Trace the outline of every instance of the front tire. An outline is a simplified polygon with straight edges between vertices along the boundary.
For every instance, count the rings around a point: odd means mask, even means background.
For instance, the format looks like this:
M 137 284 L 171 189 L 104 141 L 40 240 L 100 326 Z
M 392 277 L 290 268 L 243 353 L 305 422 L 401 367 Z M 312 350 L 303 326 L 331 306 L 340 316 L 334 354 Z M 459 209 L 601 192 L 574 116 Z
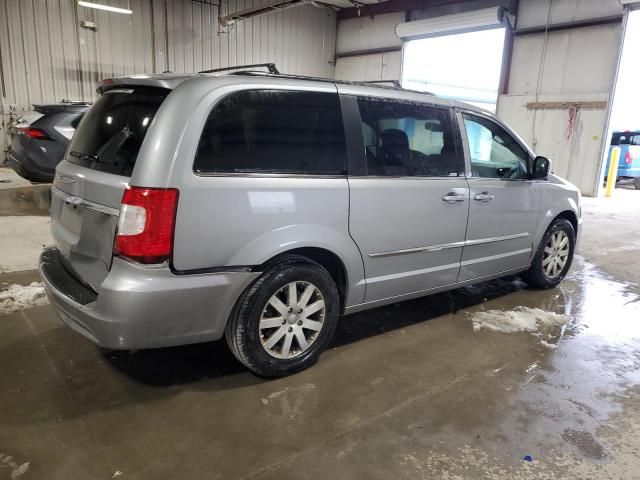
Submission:
M 530 269 L 521 276 L 533 288 L 548 289 L 557 286 L 565 277 L 571 266 L 574 254 L 576 237 L 574 228 L 570 221 L 564 218 L 559 218 L 554 220 L 545 233 L 534 258 Z
M 316 362 L 320 354 L 328 345 L 335 331 L 339 312 L 339 297 L 337 288 L 330 274 L 319 264 L 300 256 L 287 256 L 266 271 L 239 299 L 226 329 L 226 340 L 237 359 L 255 374 L 264 377 L 278 377 L 292 374 L 307 368 Z

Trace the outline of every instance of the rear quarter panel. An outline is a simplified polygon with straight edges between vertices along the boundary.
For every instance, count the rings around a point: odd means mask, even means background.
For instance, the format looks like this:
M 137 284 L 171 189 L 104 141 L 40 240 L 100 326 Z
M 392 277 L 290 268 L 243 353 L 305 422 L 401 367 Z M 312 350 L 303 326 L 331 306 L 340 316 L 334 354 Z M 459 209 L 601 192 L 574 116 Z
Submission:
M 620 177 L 640 177 L 640 146 L 634 145 L 623 144 L 621 145 L 611 145 L 609 148 L 609 152 L 605 168 L 605 176 L 608 176 L 609 169 L 611 161 L 613 149 L 618 147 L 620 150 L 620 154 L 618 162 L 618 168 L 617 175 Z
M 640 146 L 636 145 L 622 145 L 626 148 L 622 149 L 619 161 L 618 174 L 620 176 L 635 177 L 640 177 Z
M 335 86 L 329 83 L 312 82 L 296 83 L 288 80 L 233 78 L 217 79 L 198 77 L 179 85 L 167 98 L 159 110 L 144 141 L 131 180 L 132 185 L 178 188 L 180 192 L 175 227 L 173 262 L 174 269 L 184 271 L 224 267 L 260 265 L 274 256 L 300 247 L 318 247 L 331 251 L 341 259 L 346 269 L 348 288 L 346 306 L 362 302 L 364 297 L 364 273 L 360 252 L 348 233 L 349 191 L 346 177 L 289 176 L 277 175 L 196 175 L 192 168 L 200 136 L 208 115 L 213 107 L 222 97 L 241 89 L 288 89 L 336 92 Z

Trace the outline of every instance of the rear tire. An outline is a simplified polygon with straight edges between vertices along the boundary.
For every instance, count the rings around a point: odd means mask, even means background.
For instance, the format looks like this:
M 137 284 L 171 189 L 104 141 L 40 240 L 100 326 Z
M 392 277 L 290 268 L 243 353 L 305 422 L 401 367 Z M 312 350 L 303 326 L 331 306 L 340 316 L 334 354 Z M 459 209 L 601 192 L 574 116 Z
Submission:
M 225 331 L 227 343 L 238 360 L 250 370 L 259 376 L 275 378 L 292 374 L 312 366 L 332 339 L 336 328 L 339 311 L 339 294 L 331 275 L 320 265 L 304 257 L 291 255 L 266 270 L 244 293 L 238 301 Z
M 557 286 L 565 277 L 571 266 L 574 254 L 576 236 L 574 228 L 570 221 L 564 218 L 557 218 L 550 225 L 540 243 L 530 269 L 521 276 L 532 288 L 547 289 Z

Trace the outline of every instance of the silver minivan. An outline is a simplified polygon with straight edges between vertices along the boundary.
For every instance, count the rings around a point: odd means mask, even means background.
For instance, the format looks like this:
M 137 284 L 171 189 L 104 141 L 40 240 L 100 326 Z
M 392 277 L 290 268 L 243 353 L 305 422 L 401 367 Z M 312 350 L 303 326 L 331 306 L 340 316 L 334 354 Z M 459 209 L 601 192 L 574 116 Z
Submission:
M 380 86 L 240 70 L 232 74 L 148 75 L 104 80 L 98 89 L 100 96 L 83 118 L 63 160 L 57 167 L 52 192 L 52 232 L 56 243 L 41 254 L 40 271 L 52 304 L 65 323 L 98 345 L 111 349 L 141 349 L 226 339 L 235 356 L 254 373 L 268 377 L 286 375 L 310 366 L 329 344 L 340 316 L 520 272 L 531 287 L 550 288 L 560 283 L 570 267 L 581 223 L 580 194 L 574 186 L 549 172 L 549 159 L 537 157 L 511 129 L 483 110 L 427 94 Z

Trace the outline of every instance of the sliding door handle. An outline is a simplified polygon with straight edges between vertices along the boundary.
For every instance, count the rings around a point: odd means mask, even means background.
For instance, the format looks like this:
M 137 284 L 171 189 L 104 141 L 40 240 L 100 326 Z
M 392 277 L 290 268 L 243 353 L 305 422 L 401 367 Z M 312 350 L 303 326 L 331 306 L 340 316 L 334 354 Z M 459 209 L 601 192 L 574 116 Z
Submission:
M 443 196 L 442 195 L 442 200 L 448 203 L 453 204 L 455 203 L 464 201 L 466 198 L 466 194 L 459 194 L 454 192 L 450 192 Z
M 480 193 L 473 196 L 474 200 L 483 202 L 487 202 L 491 201 L 494 197 L 494 194 L 485 191 L 485 192 Z

